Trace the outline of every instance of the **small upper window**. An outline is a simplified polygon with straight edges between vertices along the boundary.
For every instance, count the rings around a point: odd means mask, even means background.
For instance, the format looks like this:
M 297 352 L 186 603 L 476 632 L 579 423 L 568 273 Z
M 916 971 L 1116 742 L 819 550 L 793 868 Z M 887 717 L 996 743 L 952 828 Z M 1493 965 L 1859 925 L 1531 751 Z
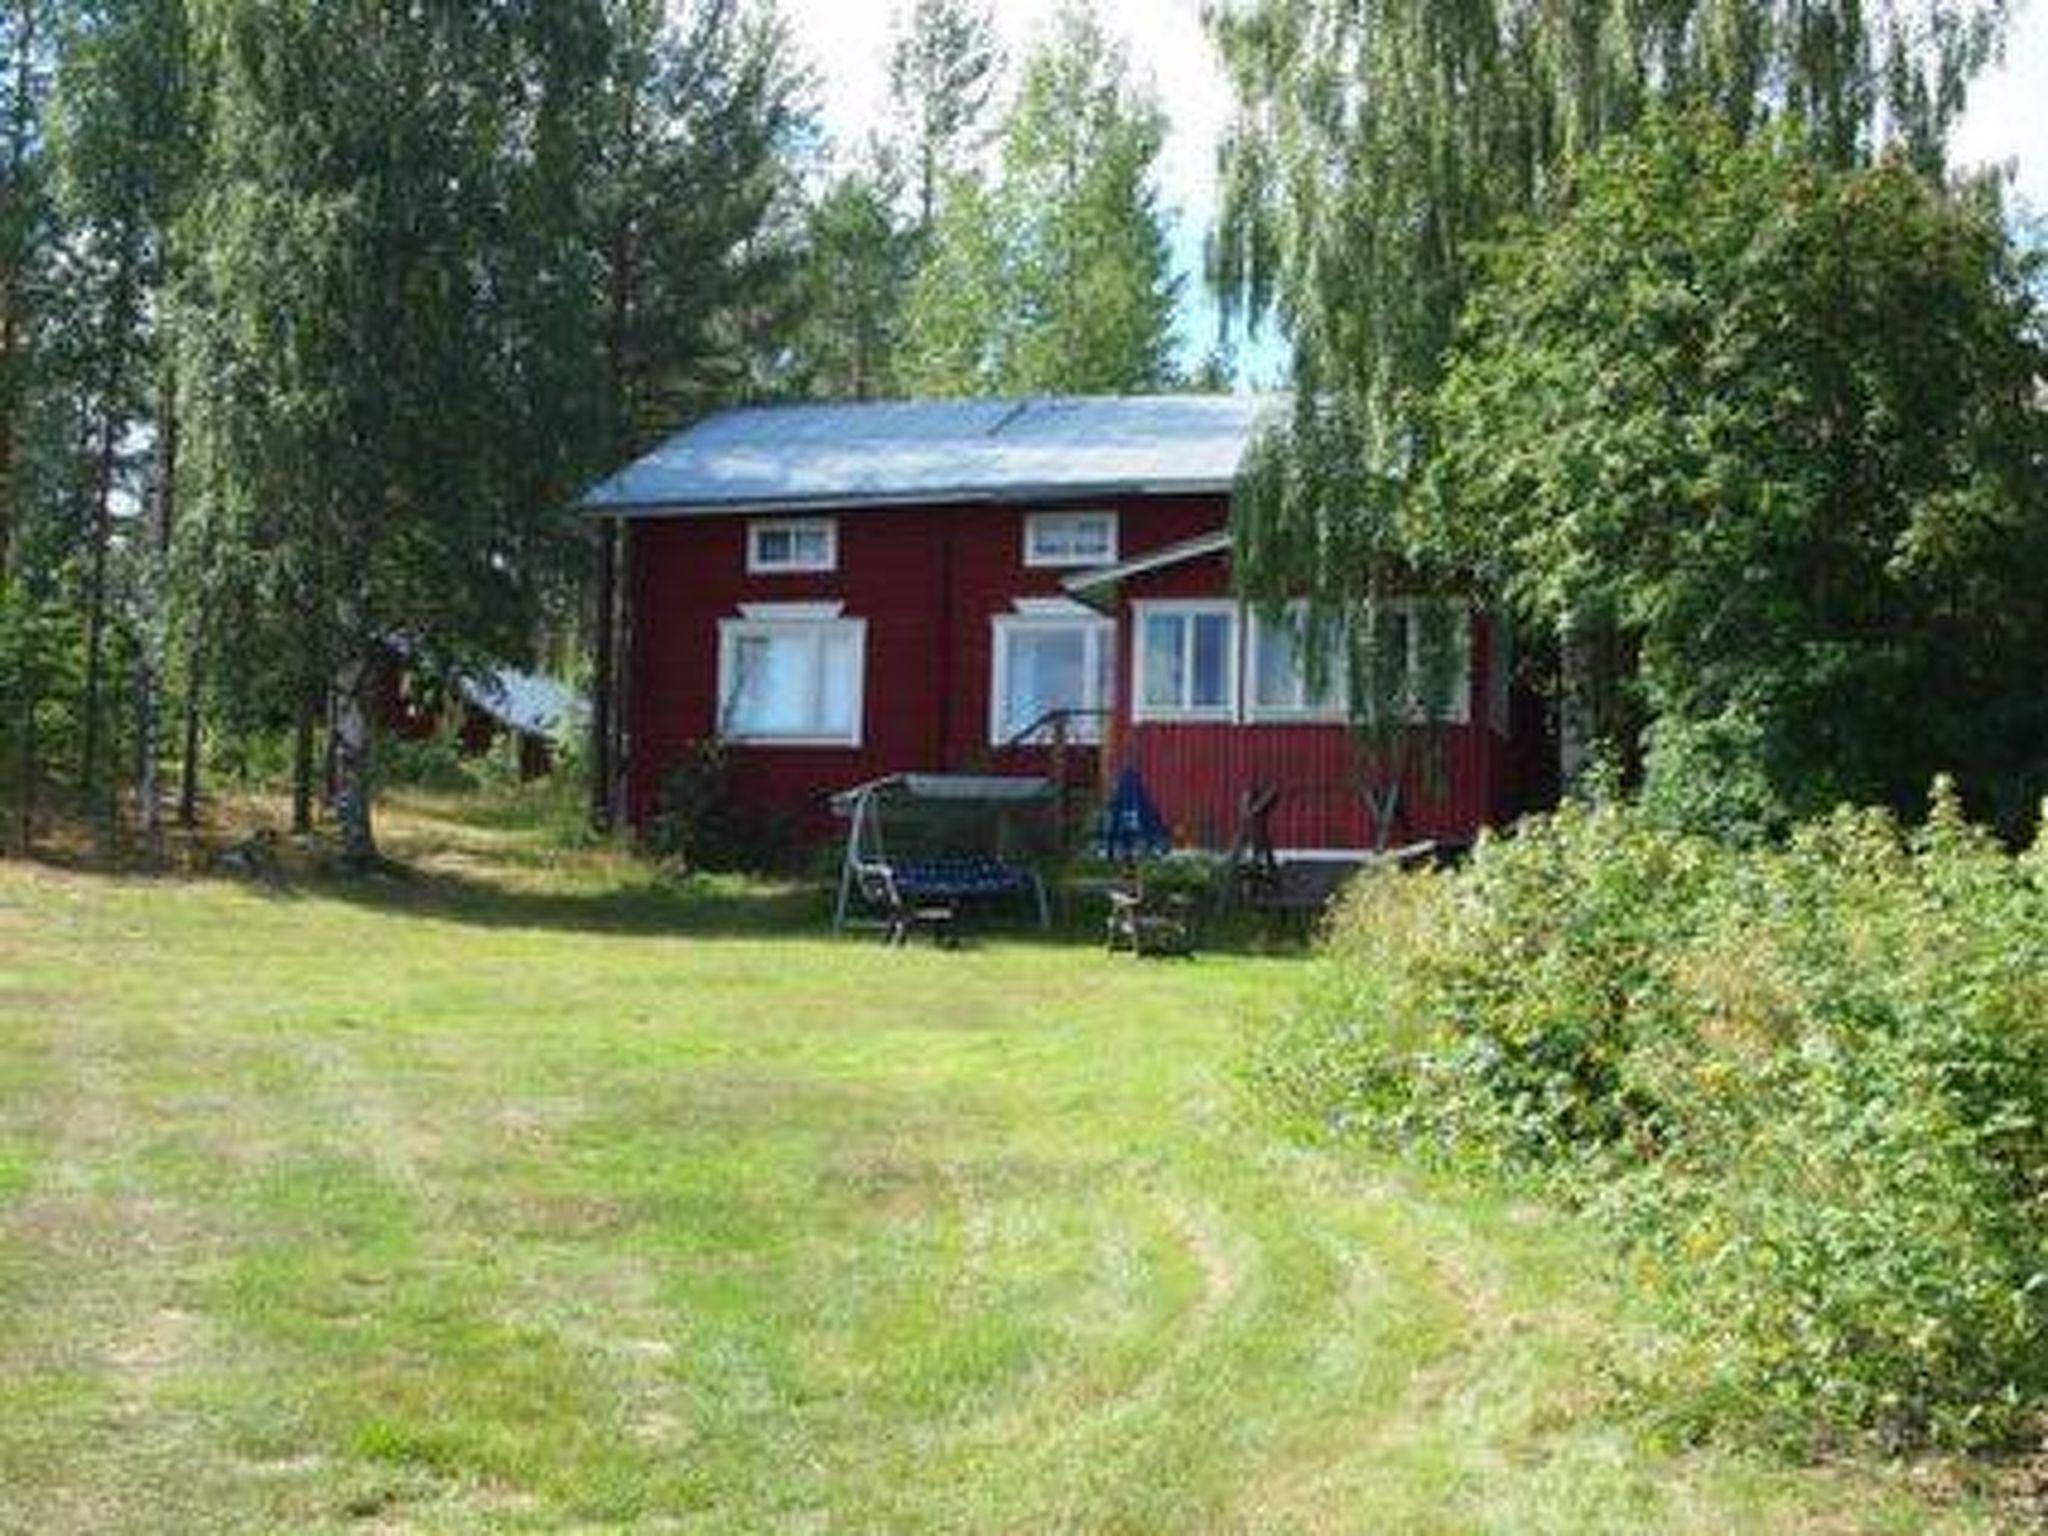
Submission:
M 1025 520 L 1025 562 L 1026 566 L 1053 567 L 1091 566 L 1113 564 L 1117 558 L 1117 521 L 1115 512 L 1101 511 L 1031 513 Z
M 750 573 L 785 573 L 830 572 L 837 568 L 836 523 L 831 519 L 753 521 L 748 528 L 748 569 Z

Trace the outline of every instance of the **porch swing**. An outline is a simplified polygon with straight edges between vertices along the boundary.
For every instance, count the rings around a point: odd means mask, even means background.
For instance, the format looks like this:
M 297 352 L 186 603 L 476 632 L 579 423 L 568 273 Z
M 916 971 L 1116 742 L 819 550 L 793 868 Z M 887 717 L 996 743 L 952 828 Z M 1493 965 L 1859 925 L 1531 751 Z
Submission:
M 832 796 L 832 810 L 849 823 L 833 921 L 836 931 L 856 926 L 879 927 L 893 944 L 905 942 L 913 930 L 926 930 L 943 943 L 951 939 L 958 914 L 964 907 L 1021 909 L 1042 929 L 1050 926 L 1050 908 L 1043 879 L 1029 859 L 1031 827 L 1019 824 L 1020 813 L 1037 812 L 1041 822 L 1058 801 L 1055 785 L 1044 777 L 959 774 L 904 773 L 869 781 Z

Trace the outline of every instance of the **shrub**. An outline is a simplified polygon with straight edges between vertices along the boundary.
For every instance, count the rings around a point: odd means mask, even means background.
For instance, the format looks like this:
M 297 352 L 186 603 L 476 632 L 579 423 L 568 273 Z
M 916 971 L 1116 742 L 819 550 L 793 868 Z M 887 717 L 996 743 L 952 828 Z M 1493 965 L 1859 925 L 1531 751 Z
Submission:
M 1524 1177 L 1614 1223 L 1639 1271 L 1666 1295 L 1719 1387 L 1754 1422 L 1775 1432 L 1981 1447 L 2034 1427 L 2048 1401 L 2048 844 L 2016 859 L 1967 823 L 1945 786 L 1925 827 L 1907 835 L 1884 813 L 1841 812 L 1773 848 L 1741 850 L 1667 830 L 1633 807 L 1569 808 L 1481 846 L 1464 872 L 1367 881 L 1348 899 L 1305 1007 L 1262 1047 L 1254 1072 L 1267 1097 L 1319 1133 L 1374 1139 L 1428 1159 Z
M 425 790 L 460 793 L 476 789 L 482 780 L 484 760 L 464 757 L 455 741 L 442 734 L 414 740 L 391 738 L 380 745 L 379 777 L 386 783 Z
M 692 869 L 727 870 L 739 867 L 746 855 L 747 841 L 742 817 L 733 791 L 731 763 L 722 743 L 712 737 L 690 744 L 661 778 L 656 813 L 646 834 L 649 852 Z
M 731 760 L 722 741 L 709 737 L 688 746 L 661 780 L 657 812 L 646 833 L 647 851 L 696 872 L 781 872 L 800 868 L 803 854 L 797 825 L 786 816 L 752 810 L 736 795 Z

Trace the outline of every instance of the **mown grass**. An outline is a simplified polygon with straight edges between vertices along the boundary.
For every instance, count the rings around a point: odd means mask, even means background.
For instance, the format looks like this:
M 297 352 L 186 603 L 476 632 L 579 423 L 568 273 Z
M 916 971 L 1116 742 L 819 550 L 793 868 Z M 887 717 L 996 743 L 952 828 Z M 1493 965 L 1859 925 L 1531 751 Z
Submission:
M 1619 1379 L 1650 1338 L 1607 1286 L 1599 1241 L 1549 1215 L 1286 1146 L 1242 1119 L 1232 1075 L 1246 1022 L 1286 1003 L 1302 962 L 1241 957 L 1146 965 L 1081 947 L 992 940 L 952 955 L 824 937 L 815 893 L 729 882 L 676 887 L 606 850 L 565 850 L 538 816 L 422 801 L 391 828 L 411 875 L 361 882 L 142 881 L 0 865 L 0 1525 L 9 1530 L 1432 1531 L 1978 1530 L 1993 1517 L 1908 1471 L 1863 1464 L 1805 1467 L 1660 1443 Z

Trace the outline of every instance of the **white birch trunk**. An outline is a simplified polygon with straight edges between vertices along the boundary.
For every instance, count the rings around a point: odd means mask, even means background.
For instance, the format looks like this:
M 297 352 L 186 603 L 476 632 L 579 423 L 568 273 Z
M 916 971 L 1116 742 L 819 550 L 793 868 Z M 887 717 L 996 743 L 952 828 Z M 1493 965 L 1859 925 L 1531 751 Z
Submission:
M 370 812 L 373 787 L 373 725 L 369 693 L 376 677 L 373 665 L 360 660 L 349 663 L 338 679 L 334 703 L 335 712 L 332 739 L 335 774 L 333 809 L 341 835 L 344 859 L 350 866 L 367 869 L 379 862 Z

